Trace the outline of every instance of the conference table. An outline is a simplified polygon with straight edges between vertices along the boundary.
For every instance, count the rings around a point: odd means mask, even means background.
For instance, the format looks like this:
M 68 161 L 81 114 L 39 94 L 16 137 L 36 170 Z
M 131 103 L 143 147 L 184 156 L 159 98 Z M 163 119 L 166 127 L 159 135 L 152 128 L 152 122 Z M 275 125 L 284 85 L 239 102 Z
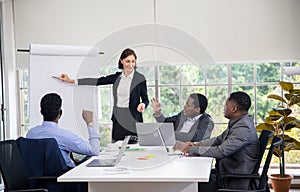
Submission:
M 88 192 L 112 192 L 116 191 L 129 192 L 137 191 L 145 192 L 197 192 L 197 182 L 208 182 L 212 164 L 212 158 L 204 157 L 191 157 L 183 155 L 168 155 L 163 147 L 159 146 L 160 147 L 137 147 L 131 147 L 127 150 L 119 163 L 113 167 L 87 167 L 86 165 L 93 160 L 99 158 L 101 159 L 111 157 L 115 155 L 113 152 L 101 152 L 99 156 L 93 157 L 76 167 L 59 177 L 58 178 L 58 182 L 88 182 Z

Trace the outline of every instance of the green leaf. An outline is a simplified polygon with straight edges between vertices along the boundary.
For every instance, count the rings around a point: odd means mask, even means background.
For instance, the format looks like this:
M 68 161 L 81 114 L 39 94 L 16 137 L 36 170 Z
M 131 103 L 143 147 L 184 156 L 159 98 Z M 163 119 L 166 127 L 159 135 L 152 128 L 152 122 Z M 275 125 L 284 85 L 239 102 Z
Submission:
M 274 94 L 271 94 L 266 97 L 268 98 L 278 100 L 287 104 L 287 101 L 282 97 L 278 95 Z
M 263 130 L 270 130 L 274 132 L 275 130 L 274 126 L 271 124 L 265 123 L 261 123 L 263 124 L 260 124 L 256 126 L 256 130 L 257 132 L 261 132 Z
M 296 118 L 294 117 L 286 117 L 282 120 L 285 122 L 283 123 L 287 125 L 290 124 L 294 124 L 296 120 Z
M 300 96 L 292 96 L 289 101 L 289 106 L 291 106 L 295 104 L 300 104 Z
M 285 128 L 285 132 L 286 131 L 290 132 L 293 127 L 294 129 L 295 125 L 294 123 L 289 123 L 291 124 L 287 124 Z
M 280 85 L 283 90 L 288 91 L 292 90 L 293 88 L 293 84 L 289 82 L 279 82 Z
M 300 128 L 300 121 L 298 119 L 294 121 L 295 126 L 296 128 Z
M 281 157 L 281 150 L 279 148 L 275 148 L 274 153 L 275 156 L 280 157 Z
M 293 138 L 287 135 L 284 135 L 285 147 L 285 151 L 294 150 L 300 150 L 300 142 Z
M 290 90 L 289 93 L 295 95 L 300 95 L 300 89 L 292 89 L 294 90 Z
M 292 110 L 288 108 L 273 108 L 273 110 L 277 112 L 283 116 L 285 117 L 289 116 L 292 112 Z
M 293 95 L 294 97 L 294 95 L 289 93 L 285 93 L 284 95 L 287 100 L 289 101 L 290 100 Z
M 269 112 L 269 117 L 275 118 L 276 117 L 280 117 L 284 116 L 275 109 L 277 108 L 274 109 L 273 107 L 273 110 Z
M 265 123 L 268 123 L 272 124 L 276 121 L 280 119 L 282 116 L 270 116 L 265 118 Z

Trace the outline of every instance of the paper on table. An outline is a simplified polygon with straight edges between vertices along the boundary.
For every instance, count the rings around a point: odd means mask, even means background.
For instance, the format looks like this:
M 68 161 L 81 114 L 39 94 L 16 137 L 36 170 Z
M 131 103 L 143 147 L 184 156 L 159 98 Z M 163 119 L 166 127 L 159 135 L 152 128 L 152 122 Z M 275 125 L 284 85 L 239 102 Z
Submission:
M 130 148 L 132 147 L 128 148 L 127 147 L 126 151 L 144 151 L 147 149 L 145 148 Z
M 111 168 L 105 169 L 105 170 L 104 174 L 109 175 L 124 174 L 128 174 L 131 172 L 127 169 L 129 168 L 123 167 L 113 167 Z

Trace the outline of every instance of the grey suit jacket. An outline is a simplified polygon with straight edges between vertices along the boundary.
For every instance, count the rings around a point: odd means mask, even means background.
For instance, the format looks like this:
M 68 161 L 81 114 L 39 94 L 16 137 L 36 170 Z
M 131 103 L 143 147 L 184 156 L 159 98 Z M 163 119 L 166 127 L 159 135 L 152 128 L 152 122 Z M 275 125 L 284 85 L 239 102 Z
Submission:
M 217 137 L 201 141 L 201 147 L 194 147 L 196 146 L 190 148 L 190 155 L 204 156 L 216 158 L 216 168 L 217 172 L 222 173 L 252 173 L 255 165 L 257 161 L 259 150 L 259 143 L 258 138 L 252 117 L 248 115 L 245 115 L 230 121 L 226 130 L 222 134 Z M 230 180 L 224 184 L 228 187 L 235 189 L 247 189 L 249 184 L 248 180 L 235 182 L 234 180 L 230 181 Z
M 186 132 L 179 132 L 187 118 L 182 111 L 180 113 L 176 115 L 171 117 L 167 117 L 167 119 L 162 113 L 159 117 L 154 116 L 157 122 L 169 122 L 173 123 L 174 127 L 176 140 L 186 142 L 190 141 L 194 142 L 199 141 L 210 138 L 211 134 L 212 131 L 214 127 L 214 123 L 210 115 L 206 113 L 203 113 L 199 119 L 194 123 L 189 132 L 185 133 Z

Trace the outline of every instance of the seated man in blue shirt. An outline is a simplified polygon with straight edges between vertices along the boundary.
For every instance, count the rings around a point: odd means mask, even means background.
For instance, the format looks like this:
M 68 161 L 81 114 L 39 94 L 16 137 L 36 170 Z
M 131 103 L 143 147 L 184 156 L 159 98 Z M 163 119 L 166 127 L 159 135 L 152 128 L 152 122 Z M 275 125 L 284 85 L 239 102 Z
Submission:
M 203 95 L 198 93 L 192 93 L 188 98 L 185 105 L 183 110 L 178 114 L 171 117 L 165 117 L 161 112 L 161 106 L 159 102 L 158 98 L 151 100 L 154 112 L 154 115 L 153 115 L 157 122 L 169 122 L 173 123 L 175 131 L 175 136 L 177 141 L 181 141 L 186 142 L 190 141 L 193 142 L 199 141 L 210 138 L 212 131 L 214 127 L 214 123 L 210 115 L 205 112 L 208 104 L 207 98 Z
M 48 93 L 41 99 L 40 106 L 41 107 L 40 111 L 43 116 L 43 121 L 41 125 L 31 128 L 28 132 L 26 137 L 33 139 L 48 138 L 52 138 L 56 139 L 64 159 L 69 168 L 75 167 L 75 163 L 70 156 L 71 152 L 85 155 L 90 156 L 98 155 L 100 151 L 100 135 L 93 126 L 93 112 L 84 110 L 82 112 L 82 116 L 87 125 L 88 132 L 89 136 L 89 141 L 85 141 L 79 136 L 67 130 L 58 127 L 58 122 L 62 114 L 62 108 L 61 110 L 62 103 L 62 99 L 58 94 L 54 93 Z

